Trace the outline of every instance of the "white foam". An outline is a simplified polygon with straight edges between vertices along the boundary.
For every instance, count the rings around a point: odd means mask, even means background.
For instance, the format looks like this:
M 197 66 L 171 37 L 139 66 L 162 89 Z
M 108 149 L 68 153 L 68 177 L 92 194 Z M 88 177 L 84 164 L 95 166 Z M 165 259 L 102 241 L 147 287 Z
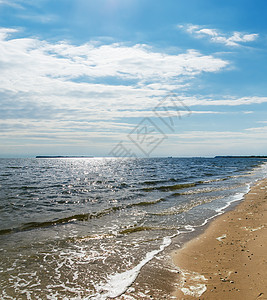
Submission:
M 220 214 L 224 212 L 224 210 L 230 206 L 231 204 L 231 203 L 242 200 L 245 194 L 249 192 L 250 188 L 248 188 L 247 191 L 240 193 L 234 194 L 236 195 L 231 196 L 229 200 L 224 206 L 217 209 L 215 211 Z
M 228 236 L 225 234 L 223 234 L 223 235 L 216 238 L 216 240 L 220 241 L 220 242 Z
M 181 288 L 181 290 L 185 295 L 189 295 L 193 297 L 200 297 L 207 289 L 206 285 L 204 284 L 197 284 L 193 286 L 189 286 L 188 288 Z
M 244 229 L 248 231 L 254 232 L 255 231 L 262 230 L 260 229 L 264 228 L 264 225 L 263 225 L 261 226 L 260 226 L 256 228 L 246 227 L 241 227 Z
M 188 224 L 189 225 L 185 225 L 184 228 L 189 231 L 191 232 L 195 230 L 193 226 Z
M 164 250 L 168 246 L 171 244 L 171 239 L 177 235 L 177 234 L 171 236 L 163 238 L 163 242 L 159 249 L 151 251 L 152 252 L 147 253 L 145 258 L 137 265 L 133 269 L 125 271 L 126 272 L 110 275 L 108 277 L 108 281 L 95 287 L 98 293 L 89 297 L 88 299 L 103 300 L 109 298 L 114 298 L 122 295 L 135 280 L 139 273 L 142 267 L 155 257 L 158 254 Z
M 207 288 L 205 283 L 203 282 L 207 281 L 207 280 L 204 275 L 195 272 L 191 272 L 181 269 L 179 269 L 181 275 L 180 282 L 181 286 L 180 289 L 184 294 L 185 295 L 189 295 L 193 297 L 199 297 L 205 292 Z

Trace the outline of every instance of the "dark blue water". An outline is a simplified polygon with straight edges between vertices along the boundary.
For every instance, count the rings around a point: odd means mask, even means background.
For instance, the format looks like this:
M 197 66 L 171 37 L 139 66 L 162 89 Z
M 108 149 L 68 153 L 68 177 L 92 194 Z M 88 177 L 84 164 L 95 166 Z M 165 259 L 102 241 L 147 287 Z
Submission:
M 106 159 L 102 158 L 89 158 L 85 159 L 0 159 L 0 296 L 4 299 L 77 299 L 104 299 L 117 296 L 124 292 L 135 278 L 143 266 L 169 246 L 173 237 L 202 225 L 229 206 L 232 202 L 240 200 L 255 180 L 262 178 L 266 175 L 266 165 L 261 159 L 190 158 Z M 136 295 L 131 299 L 140 299 L 140 295 Z

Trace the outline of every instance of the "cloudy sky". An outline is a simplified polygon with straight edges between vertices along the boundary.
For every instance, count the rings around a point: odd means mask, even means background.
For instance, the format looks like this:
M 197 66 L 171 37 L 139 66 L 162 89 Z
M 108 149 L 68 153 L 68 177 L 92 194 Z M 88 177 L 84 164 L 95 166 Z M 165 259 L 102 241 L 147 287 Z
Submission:
M 68 155 L 121 156 L 128 152 L 138 156 L 202 156 L 225 155 L 266 155 L 267 141 L 267 23 L 266 18 L 267 2 L 263 0 L 227 0 L 223 1 L 205 0 L 97 0 L 0 0 L 0 157 L 31 157 L 37 155 Z

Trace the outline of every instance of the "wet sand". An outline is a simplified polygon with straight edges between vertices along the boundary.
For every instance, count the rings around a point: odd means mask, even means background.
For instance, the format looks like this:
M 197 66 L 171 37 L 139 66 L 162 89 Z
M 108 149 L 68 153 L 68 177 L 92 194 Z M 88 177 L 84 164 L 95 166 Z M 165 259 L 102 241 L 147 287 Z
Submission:
M 174 263 L 180 268 L 180 281 L 176 291 L 173 295 L 178 299 L 225 299 L 230 300 L 263 299 L 267 299 L 267 229 L 266 225 L 267 217 L 267 179 L 266 179 L 255 184 L 246 196 L 244 201 L 240 204 L 234 210 L 224 214 L 214 220 L 204 233 L 187 243 L 179 250 L 174 251 L 172 256 Z

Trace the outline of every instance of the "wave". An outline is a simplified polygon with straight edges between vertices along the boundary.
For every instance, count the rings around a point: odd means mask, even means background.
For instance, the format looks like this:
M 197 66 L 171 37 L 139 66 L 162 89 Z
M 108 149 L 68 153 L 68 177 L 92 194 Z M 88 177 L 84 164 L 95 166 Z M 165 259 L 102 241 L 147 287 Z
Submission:
M 172 191 L 180 189 L 188 188 L 189 187 L 193 187 L 199 184 L 200 182 L 196 183 L 191 183 L 179 184 L 164 186 L 166 185 L 162 186 L 155 187 L 143 188 L 142 190 L 147 192 L 156 191 L 156 190 L 165 192 Z
M 0 230 L 0 235 L 6 234 L 14 232 L 18 232 L 41 228 L 49 227 L 57 225 L 69 223 L 77 221 L 87 221 L 90 219 L 97 218 L 110 213 L 111 211 L 115 211 L 121 209 L 118 207 L 113 207 L 97 213 L 93 213 L 79 214 L 55 220 L 40 222 L 29 222 L 24 224 L 19 227 Z
M 119 234 L 128 234 L 143 231 L 150 231 L 167 230 L 177 230 L 177 227 L 160 227 L 144 226 L 134 226 L 136 227 L 132 227 L 119 231 Z
M 181 181 L 179 180 L 174 178 L 170 178 L 170 179 L 165 180 L 161 180 L 145 181 L 142 183 L 145 185 L 154 185 L 162 183 L 173 182 Z
M 156 190 L 165 192 L 177 190 L 186 188 L 193 187 L 204 184 L 208 184 L 213 182 L 224 181 L 229 179 L 233 177 L 232 176 L 228 176 L 226 177 L 213 179 L 207 180 L 199 181 L 192 183 L 185 183 L 170 185 L 162 185 L 160 186 L 143 188 L 142 190 L 146 192 L 148 192 L 155 191 Z M 151 181 L 153 182 L 148 181 L 144 183 L 146 184 L 150 183 L 152 186 L 152 184 L 163 183 L 164 181 Z M 174 178 L 173 181 L 176 181 Z M 169 182 L 170 181 L 165 181 L 167 182 Z
M 188 203 L 183 203 L 182 205 L 175 207 L 171 207 L 170 209 L 160 212 L 156 213 L 152 213 L 150 214 L 156 216 L 160 216 L 177 215 L 186 212 L 196 207 L 204 204 L 209 203 L 215 200 L 224 198 L 224 196 L 218 196 L 214 197 L 211 197 Z
M 200 189 L 191 190 L 179 193 L 175 193 L 172 195 L 176 196 L 176 194 L 179 195 L 192 195 L 205 193 L 209 193 L 221 191 L 229 190 L 241 187 L 242 187 L 246 184 L 238 184 L 230 186 L 216 187 L 208 187 Z
M 161 198 L 153 201 L 145 201 L 134 203 L 127 205 L 127 208 L 137 206 L 146 206 L 156 204 L 166 200 L 167 199 Z
M 5 168 L 10 169 L 20 169 L 24 167 L 19 166 L 8 166 Z
M 100 218 L 111 213 L 124 209 L 132 208 L 137 206 L 140 207 L 145 206 L 154 205 L 161 202 L 166 200 L 163 198 L 162 198 L 152 201 L 143 201 L 124 205 L 116 206 L 111 207 L 98 212 L 92 213 L 77 214 L 70 216 L 54 220 L 52 220 L 41 222 L 29 222 L 24 224 L 19 227 L 13 228 L 9 228 L 0 230 L 0 235 L 3 235 L 17 232 L 26 231 L 34 229 L 43 228 L 59 225 L 75 222 L 80 221 L 88 221 L 92 219 Z

